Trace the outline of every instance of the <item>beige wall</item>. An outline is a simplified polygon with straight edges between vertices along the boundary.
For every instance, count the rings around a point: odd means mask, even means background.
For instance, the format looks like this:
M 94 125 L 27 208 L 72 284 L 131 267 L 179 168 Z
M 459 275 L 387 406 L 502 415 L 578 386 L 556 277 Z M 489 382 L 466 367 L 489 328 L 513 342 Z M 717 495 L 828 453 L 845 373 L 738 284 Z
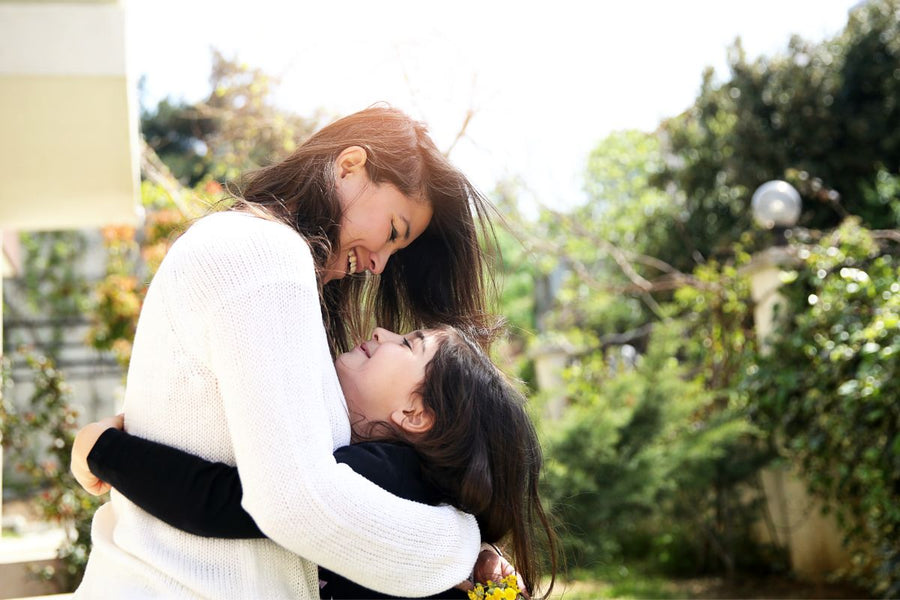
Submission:
M 0 221 L 4 228 L 29 229 L 76 228 L 108 223 L 135 222 L 136 183 L 132 167 L 130 130 L 123 124 L 128 122 L 125 77 L 4 76 L 0 81 L 0 141 L 0 178 Z M 65 99 L 65 109 L 60 108 L 61 99 Z
M 139 187 L 137 114 L 132 84 L 127 67 L 124 7 L 118 2 L 0 2 L 0 228 L 41 230 L 71 228 L 136 222 Z

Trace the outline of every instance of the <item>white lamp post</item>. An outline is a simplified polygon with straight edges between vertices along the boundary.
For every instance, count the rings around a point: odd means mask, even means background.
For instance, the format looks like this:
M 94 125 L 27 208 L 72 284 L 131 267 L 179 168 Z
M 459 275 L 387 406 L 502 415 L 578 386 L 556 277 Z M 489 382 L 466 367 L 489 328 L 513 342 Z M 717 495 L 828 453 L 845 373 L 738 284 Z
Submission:
M 788 549 L 793 570 L 802 579 L 820 581 L 829 573 L 847 564 L 847 553 L 841 549 L 841 535 L 833 518 L 821 515 L 819 501 L 807 494 L 804 484 L 793 466 L 774 466 L 763 470 L 760 474 L 773 524 Z M 768 346 L 767 339 L 776 326 L 776 305 L 784 303 L 779 291 L 782 269 L 791 267 L 797 260 L 787 242 L 786 232 L 797 223 L 801 210 L 801 198 L 796 189 L 785 181 L 770 181 L 758 187 L 752 198 L 753 215 L 758 224 L 776 232 L 775 245 L 756 253 L 745 271 L 749 276 L 754 306 L 755 331 L 761 351 L 766 352 Z M 786 365 L 786 368 L 802 368 L 802 365 Z
M 796 189 L 787 182 L 775 180 L 764 183 L 752 195 L 752 208 L 754 219 L 765 228 L 773 229 L 778 233 L 775 245 L 755 254 L 747 269 L 751 282 L 751 293 L 755 304 L 754 313 L 756 335 L 761 348 L 766 349 L 766 339 L 772 331 L 776 304 L 781 300 L 777 292 L 780 282 L 781 267 L 792 263 L 795 259 L 786 244 L 785 231 L 797 223 L 801 208 L 801 198 Z

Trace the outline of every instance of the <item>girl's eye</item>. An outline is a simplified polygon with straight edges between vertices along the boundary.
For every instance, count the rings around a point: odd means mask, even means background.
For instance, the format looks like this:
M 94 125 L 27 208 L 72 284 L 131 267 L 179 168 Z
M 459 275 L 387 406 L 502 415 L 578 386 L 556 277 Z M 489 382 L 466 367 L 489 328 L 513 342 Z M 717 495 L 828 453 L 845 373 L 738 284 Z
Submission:
M 412 347 L 408 339 L 404 337 L 403 340 L 403 344 L 406 345 L 412 352 Z
M 398 233 L 392 221 L 391 226 L 391 231 L 389 241 L 392 242 L 396 240 L 398 236 Z

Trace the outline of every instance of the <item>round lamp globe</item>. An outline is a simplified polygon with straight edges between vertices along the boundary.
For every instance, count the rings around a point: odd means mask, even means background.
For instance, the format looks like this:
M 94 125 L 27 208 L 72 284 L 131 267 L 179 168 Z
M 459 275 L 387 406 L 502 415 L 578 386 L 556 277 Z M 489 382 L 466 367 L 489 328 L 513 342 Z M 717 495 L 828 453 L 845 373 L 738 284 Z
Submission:
M 752 208 L 754 219 L 762 226 L 768 229 L 775 228 L 788 228 L 796 224 L 801 212 L 801 198 L 797 190 L 790 184 L 784 181 L 774 180 L 762 184 L 754 193 L 752 197 Z

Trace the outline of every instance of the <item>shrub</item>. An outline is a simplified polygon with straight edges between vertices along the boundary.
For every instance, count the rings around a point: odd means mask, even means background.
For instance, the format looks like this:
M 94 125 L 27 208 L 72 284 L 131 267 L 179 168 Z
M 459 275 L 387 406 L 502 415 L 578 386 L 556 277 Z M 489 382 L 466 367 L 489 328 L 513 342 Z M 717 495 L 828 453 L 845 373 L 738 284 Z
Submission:
M 568 526 L 562 537 L 569 562 L 586 568 L 630 558 L 648 562 L 665 571 L 684 575 L 724 571 L 729 573 L 759 564 L 760 550 L 751 540 L 750 528 L 756 517 L 755 506 L 759 499 L 752 484 L 757 470 L 770 457 L 758 431 L 745 420 L 739 408 L 721 407 L 699 377 L 689 377 L 689 368 L 677 358 L 685 349 L 684 322 L 672 321 L 655 326 L 646 354 L 635 369 L 612 374 L 600 351 L 581 358 L 568 372 L 570 407 L 558 423 L 545 424 L 548 446 L 547 495 L 558 518 Z
M 90 527 L 93 514 L 103 501 L 83 491 L 69 471 L 72 446 L 78 429 L 77 416 L 69 400 L 69 390 L 60 371 L 56 369 L 52 360 L 23 349 L 21 353 L 32 370 L 34 390 L 25 409 L 19 410 L 4 397 L 0 398 L 0 436 L 8 462 L 27 479 L 29 489 L 37 490 L 36 503 L 44 518 L 62 526 L 67 533 L 67 541 L 58 552 L 63 564 L 63 572 L 57 572 L 50 566 L 37 573 L 43 579 L 59 579 L 64 589 L 73 590 L 82 578 L 90 547 Z M 7 372 L 3 374 L 4 385 L 12 385 Z

